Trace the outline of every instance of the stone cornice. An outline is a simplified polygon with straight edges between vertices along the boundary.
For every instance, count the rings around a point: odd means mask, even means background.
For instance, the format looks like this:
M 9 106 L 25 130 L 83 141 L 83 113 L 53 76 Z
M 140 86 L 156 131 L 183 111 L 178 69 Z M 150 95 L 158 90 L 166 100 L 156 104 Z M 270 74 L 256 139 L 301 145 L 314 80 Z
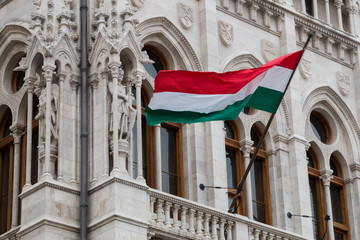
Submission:
M 360 171 L 360 163 L 359 163 L 354 162 L 350 164 L 350 168 L 352 172 L 359 171 Z
M 89 195 L 93 194 L 94 192 L 98 191 L 103 188 L 115 182 L 122 183 L 139 189 L 146 190 L 149 188 L 147 185 L 141 184 L 132 179 L 125 179 L 117 177 L 110 177 L 102 181 L 100 181 L 94 186 L 89 189 Z
M 77 195 L 80 195 L 80 190 L 77 189 L 72 186 L 66 185 L 64 183 L 53 180 L 54 181 L 45 181 L 39 182 L 27 188 L 24 188 L 23 192 L 19 195 L 20 199 L 22 199 L 36 192 L 45 187 L 48 187 L 66 192 Z
M 132 225 L 138 226 L 144 228 L 145 228 L 149 227 L 150 223 L 142 221 L 137 219 L 131 218 L 117 214 L 110 214 L 106 216 L 101 218 L 100 220 L 91 222 L 89 224 L 89 231 L 93 231 L 99 228 L 112 222 L 117 221 L 128 223 Z

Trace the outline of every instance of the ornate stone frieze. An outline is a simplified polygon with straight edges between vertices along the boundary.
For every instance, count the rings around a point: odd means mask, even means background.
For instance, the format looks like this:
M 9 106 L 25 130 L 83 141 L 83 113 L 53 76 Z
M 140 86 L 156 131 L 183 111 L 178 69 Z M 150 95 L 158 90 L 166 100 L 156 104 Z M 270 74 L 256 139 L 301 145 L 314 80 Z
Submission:
M 341 94 L 345 96 L 349 94 L 351 87 L 351 82 L 350 77 L 346 74 L 342 72 L 338 71 L 336 74 L 337 84 L 338 88 L 341 93 Z
M 276 47 L 275 48 L 275 43 L 272 42 L 265 39 L 262 39 L 261 42 L 262 55 L 267 62 L 272 60 L 279 56 L 277 51 L 278 51 Z
M 189 29 L 193 24 L 193 13 L 191 7 L 182 3 L 179 2 L 177 6 L 177 9 L 178 19 L 181 25 L 184 29 Z
M 301 75 L 305 80 L 311 77 L 311 61 L 307 60 L 303 58 L 300 62 L 300 73 Z
M 230 46 L 233 42 L 234 33 L 233 26 L 230 24 L 220 20 L 218 23 L 219 33 L 220 39 L 222 43 L 226 46 Z

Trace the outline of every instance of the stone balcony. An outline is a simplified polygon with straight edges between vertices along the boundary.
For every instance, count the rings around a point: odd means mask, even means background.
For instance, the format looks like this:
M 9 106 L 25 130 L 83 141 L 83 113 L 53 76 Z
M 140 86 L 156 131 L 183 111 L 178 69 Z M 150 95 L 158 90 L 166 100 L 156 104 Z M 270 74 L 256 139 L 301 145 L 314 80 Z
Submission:
M 147 189 L 150 196 L 150 206 L 151 216 L 149 230 L 151 239 L 194 239 L 233 240 L 237 239 L 262 240 L 299 239 L 307 239 L 305 237 L 254 221 L 250 220 L 246 217 L 239 215 L 235 215 L 220 211 L 210 207 L 168 194 L 152 189 Z

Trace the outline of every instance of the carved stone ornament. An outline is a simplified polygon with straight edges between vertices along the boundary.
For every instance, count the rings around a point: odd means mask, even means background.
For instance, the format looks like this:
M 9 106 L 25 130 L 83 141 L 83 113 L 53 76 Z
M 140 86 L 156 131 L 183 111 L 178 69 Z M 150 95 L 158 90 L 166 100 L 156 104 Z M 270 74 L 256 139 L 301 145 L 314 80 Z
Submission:
M 348 94 L 349 94 L 351 87 L 351 81 L 349 76 L 344 73 L 338 71 L 337 74 L 337 83 L 339 90 L 344 96 Z
M 193 15 L 192 10 L 190 7 L 190 6 L 183 4 L 179 2 L 177 8 L 178 19 L 181 25 L 184 29 L 186 29 L 190 28 L 193 24 Z
M 220 39 L 222 43 L 226 46 L 230 46 L 233 42 L 233 38 L 234 32 L 233 27 L 232 25 L 227 23 L 223 21 L 219 21 L 218 23 L 219 33 Z
M 278 54 L 274 43 L 269 41 L 265 39 L 262 39 L 261 44 L 262 54 L 266 62 L 270 61 L 278 57 Z
M 307 79 L 311 77 L 311 62 L 305 59 L 302 59 L 300 63 L 300 72 L 301 76 L 305 79 Z
M 132 4 L 136 7 L 142 7 L 144 5 L 144 1 L 146 0 L 131 0 Z

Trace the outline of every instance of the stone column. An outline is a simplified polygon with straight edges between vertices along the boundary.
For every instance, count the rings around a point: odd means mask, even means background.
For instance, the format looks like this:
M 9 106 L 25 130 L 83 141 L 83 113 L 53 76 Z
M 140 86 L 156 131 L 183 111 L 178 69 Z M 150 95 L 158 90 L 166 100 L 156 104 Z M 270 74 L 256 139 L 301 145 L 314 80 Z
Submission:
M 154 126 L 154 133 L 155 151 L 155 185 L 156 183 L 155 188 L 159 190 L 160 192 L 162 189 L 162 183 L 161 164 L 161 126 L 162 125 L 158 124 Z
M 337 11 L 338 26 L 340 30 L 343 30 L 342 16 L 341 7 L 343 5 L 343 1 L 341 0 L 335 0 L 334 3 L 335 7 L 336 5 Z
M 326 22 L 327 24 L 331 24 L 330 17 L 330 13 L 329 0 L 325 0 L 325 4 L 326 16 Z
M 72 120 L 71 125 L 72 130 L 73 130 L 71 139 L 72 143 L 71 155 L 72 157 L 72 164 L 71 168 L 72 168 L 70 183 L 78 185 L 77 172 L 78 167 L 77 162 L 77 145 L 78 147 L 77 140 L 77 133 L 76 129 L 77 123 L 77 93 L 78 87 L 80 83 L 80 77 L 76 75 L 72 74 L 74 75 L 71 75 L 70 83 L 72 91 L 71 94 L 71 103 L 72 101 L 71 116 Z
M 245 181 L 246 209 L 246 213 L 249 219 L 253 219 L 252 193 L 251 190 L 252 189 L 251 182 L 251 178 L 249 174 Z M 248 167 L 250 160 L 250 153 L 252 146 L 252 141 L 245 141 L 240 145 L 242 145 L 240 149 L 241 150 L 243 154 L 244 164 L 244 172 L 247 167 Z
M 100 172 L 101 171 L 101 175 L 104 172 L 97 168 L 99 167 L 99 168 L 103 167 L 103 163 L 100 163 L 97 167 L 96 160 L 95 161 L 96 157 L 97 148 L 95 147 L 96 143 L 96 138 L 98 137 L 95 133 L 97 125 L 98 124 L 95 119 L 96 119 L 96 115 L 95 110 L 97 94 L 98 84 L 99 82 L 98 73 L 94 72 L 89 78 L 90 84 L 91 84 L 92 94 L 91 101 L 92 99 L 91 113 L 90 115 L 92 119 L 92 131 L 92 135 L 90 139 L 92 139 L 90 141 L 92 146 L 90 149 L 92 148 L 92 156 L 90 164 L 91 168 L 90 169 L 90 182 L 97 181 L 99 176 L 98 171 Z
M 113 164 L 113 168 L 112 172 L 116 171 L 120 172 L 120 161 L 118 153 L 119 153 L 119 141 L 118 137 L 119 125 L 119 121 L 117 109 L 118 107 L 118 99 L 117 95 L 118 89 L 118 81 L 120 74 L 120 68 L 121 64 L 116 62 L 114 62 L 109 65 L 109 69 L 111 74 L 112 80 L 112 93 L 113 91 L 112 100 L 112 107 L 111 105 L 112 111 L 112 120 L 113 124 L 112 129 L 109 130 L 112 131 L 112 146 Z
M 33 111 L 33 99 L 35 84 L 36 78 L 30 77 L 29 77 L 25 79 L 27 91 L 28 92 L 27 99 L 27 131 L 26 152 L 26 180 L 24 188 L 31 185 L 31 172 L 32 152 L 32 131 Z
M 349 17 L 350 21 L 350 33 L 353 35 L 357 34 L 355 32 L 355 16 L 357 11 L 355 6 L 350 6 L 348 10 Z
M 63 153 L 62 149 L 63 145 L 63 133 L 64 129 L 63 124 L 63 120 L 62 116 L 64 111 L 63 109 L 64 93 L 63 95 L 64 87 L 64 81 L 66 77 L 66 73 L 60 73 L 59 75 L 58 73 L 59 81 L 59 113 L 58 111 L 59 119 L 59 123 L 58 142 L 58 162 L 57 160 L 58 168 L 58 175 L 57 180 L 62 181 L 64 181 L 63 175 L 64 167 Z
M 143 166 L 142 146 L 142 127 L 141 106 L 141 89 L 143 77 L 143 74 L 140 72 L 136 72 L 135 75 L 136 98 L 136 109 L 137 127 L 136 125 L 137 131 L 137 148 L 138 152 L 137 157 L 137 163 L 138 167 L 137 172 L 137 180 L 140 180 L 141 182 L 145 182 L 145 180 L 143 177 L 143 171 L 142 164 Z
M 53 173 L 54 167 L 53 168 L 52 165 L 51 160 L 52 162 L 51 155 L 51 97 L 52 93 L 51 89 L 52 87 L 52 83 L 55 67 L 54 65 L 47 65 L 42 67 L 44 71 L 43 74 L 45 79 L 46 85 L 46 101 L 45 122 L 45 154 L 43 177 L 47 178 L 48 177 L 53 177 L 54 171 Z
M 104 143 L 103 144 L 103 173 L 102 177 L 105 178 L 109 176 L 109 144 L 108 140 L 109 138 L 109 134 L 108 127 L 107 129 L 109 119 L 108 118 L 108 114 L 103 114 L 102 120 L 103 120 L 105 127 L 105 131 L 102 131 L 103 135 L 102 138 Z M 102 97 L 103 106 L 107 107 L 107 99 L 108 91 L 107 87 L 109 72 L 106 68 L 101 71 L 102 88 L 100 93 Z
M 318 11 L 317 0 L 314 0 L 312 1 L 313 5 L 313 16 L 316 18 L 318 18 Z
M 21 154 L 20 150 L 21 138 L 24 133 L 23 130 L 24 130 L 24 126 L 19 124 L 15 124 L 10 127 L 11 132 L 12 131 L 11 135 L 13 136 L 14 140 L 14 156 L 13 177 L 13 188 L 12 197 L 13 201 L 12 202 L 12 219 L 11 226 L 12 228 L 18 226 L 18 212 L 19 200 L 18 196 L 20 191 L 19 192 L 20 178 L 20 154 Z
M 330 185 L 330 181 L 333 177 L 332 174 L 332 170 L 324 170 L 320 172 L 322 173 L 321 174 L 320 178 L 323 182 L 324 189 L 326 204 L 326 209 L 327 215 L 331 216 L 330 217 L 330 219 L 327 223 L 329 240 L 335 240 L 334 234 L 333 223 L 333 218 L 331 200 Z

